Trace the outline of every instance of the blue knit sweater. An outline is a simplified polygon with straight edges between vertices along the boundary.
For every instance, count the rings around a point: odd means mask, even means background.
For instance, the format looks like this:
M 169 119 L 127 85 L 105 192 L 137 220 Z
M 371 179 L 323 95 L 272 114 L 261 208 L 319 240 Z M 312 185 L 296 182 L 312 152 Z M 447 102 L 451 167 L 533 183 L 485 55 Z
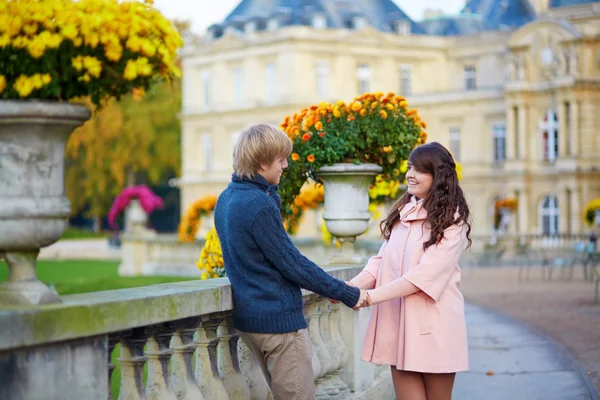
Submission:
M 358 302 L 360 291 L 331 276 L 301 254 L 291 241 L 282 224 L 280 209 L 280 199 L 277 193 L 278 185 L 270 185 L 259 173 L 251 180 L 241 179 L 234 174 L 228 188 L 220 194 L 215 211 L 215 225 L 221 244 L 226 272 L 232 286 L 234 305 L 234 327 L 242 331 L 256 333 L 283 333 L 308 327 L 303 313 L 302 287 L 322 296 L 341 301 L 351 308 Z

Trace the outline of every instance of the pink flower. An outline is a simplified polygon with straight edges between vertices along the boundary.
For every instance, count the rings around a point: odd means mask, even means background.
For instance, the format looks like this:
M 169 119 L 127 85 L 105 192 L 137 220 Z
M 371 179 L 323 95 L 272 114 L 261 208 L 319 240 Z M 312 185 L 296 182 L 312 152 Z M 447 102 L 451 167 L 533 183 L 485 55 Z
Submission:
M 115 199 L 108 214 L 108 222 L 113 229 L 116 229 L 116 218 L 130 203 L 132 199 L 138 199 L 142 208 L 147 214 L 151 214 L 155 210 L 163 207 L 164 204 L 162 199 L 153 193 L 152 190 L 145 185 L 137 185 L 139 186 L 125 187 Z

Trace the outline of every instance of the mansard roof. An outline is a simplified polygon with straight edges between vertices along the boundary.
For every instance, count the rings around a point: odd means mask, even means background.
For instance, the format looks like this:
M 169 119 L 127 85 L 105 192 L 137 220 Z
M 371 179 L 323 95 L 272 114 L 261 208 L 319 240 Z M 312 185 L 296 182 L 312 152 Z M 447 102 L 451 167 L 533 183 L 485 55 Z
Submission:
M 553 8 L 568 6 L 573 5 L 592 3 L 596 2 L 600 2 L 600 0 L 551 0 L 550 3 L 550 7 Z
M 310 25 L 312 16 L 316 14 L 321 14 L 326 18 L 327 28 L 352 28 L 353 17 L 363 17 L 374 28 L 384 32 L 394 31 L 394 24 L 404 21 L 410 24 L 412 33 L 422 33 L 422 28 L 408 17 L 392 0 L 363 0 L 359 1 L 353 0 L 242 0 L 221 25 L 242 25 L 245 21 L 254 20 L 258 21 L 260 27 L 269 18 L 278 17 L 281 25 Z
M 485 30 L 497 30 L 511 28 L 517 28 L 536 19 L 536 14 L 534 9 L 531 5 L 528 0 L 469 0 L 463 9 L 462 14 L 477 14 L 481 16 L 483 20 Z

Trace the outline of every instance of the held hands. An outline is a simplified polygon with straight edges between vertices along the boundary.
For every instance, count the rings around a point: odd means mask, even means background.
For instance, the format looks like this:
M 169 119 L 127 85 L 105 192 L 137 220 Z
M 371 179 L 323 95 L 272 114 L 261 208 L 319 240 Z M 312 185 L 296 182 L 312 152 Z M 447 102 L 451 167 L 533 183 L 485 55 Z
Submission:
M 353 308 L 353 310 L 357 311 L 361 308 L 367 307 L 371 306 L 371 299 L 369 293 L 365 290 L 361 290 L 359 299 L 357 303 Z

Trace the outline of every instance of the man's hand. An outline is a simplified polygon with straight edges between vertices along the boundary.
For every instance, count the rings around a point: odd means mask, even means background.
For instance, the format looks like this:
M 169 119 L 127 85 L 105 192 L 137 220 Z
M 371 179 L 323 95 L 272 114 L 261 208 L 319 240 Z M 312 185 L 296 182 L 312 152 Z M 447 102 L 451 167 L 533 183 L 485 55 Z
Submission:
M 359 309 L 368 305 L 367 303 L 370 301 L 370 297 L 367 291 L 365 290 L 360 290 L 360 295 L 359 299 L 357 303 L 353 308 L 353 310 L 358 311 Z
M 350 281 L 344 281 L 347 285 L 352 287 L 356 287 L 356 285 L 355 285 Z M 338 300 L 328 299 L 332 304 L 338 304 L 339 302 Z

